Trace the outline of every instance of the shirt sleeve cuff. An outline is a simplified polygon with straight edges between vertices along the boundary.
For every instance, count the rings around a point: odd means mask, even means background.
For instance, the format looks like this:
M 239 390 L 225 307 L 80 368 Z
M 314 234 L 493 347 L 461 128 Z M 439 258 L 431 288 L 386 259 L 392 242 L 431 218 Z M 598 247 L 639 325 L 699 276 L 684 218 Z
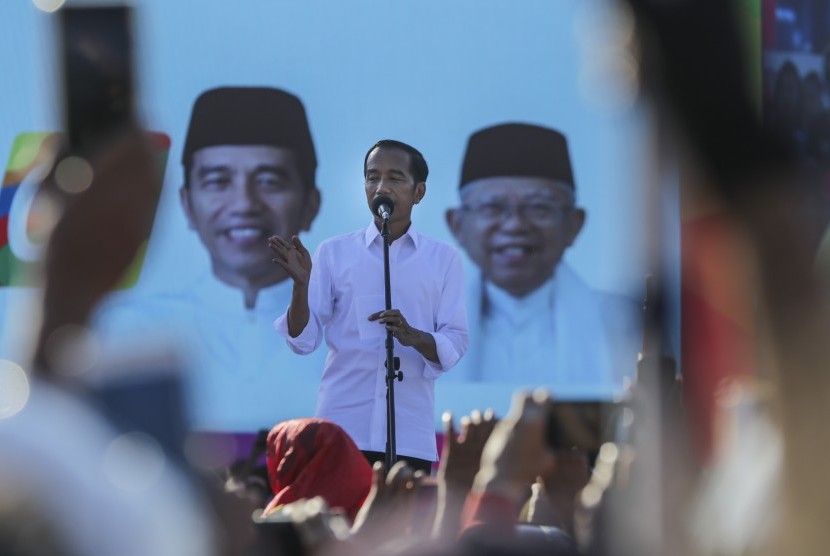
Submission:
M 319 335 L 320 327 L 316 316 L 312 311 L 309 317 L 309 320 L 302 332 L 296 337 L 291 336 L 288 329 L 288 310 L 274 321 L 273 325 L 277 332 L 285 338 L 287 344 L 294 353 L 301 354 L 307 354 L 312 352 L 319 346 Z
M 438 333 L 431 333 L 435 342 L 439 361 L 436 363 L 425 358 L 427 365 L 425 368 L 425 376 L 436 378 L 440 376 L 455 365 L 460 358 L 458 353 L 450 340 L 444 334 Z

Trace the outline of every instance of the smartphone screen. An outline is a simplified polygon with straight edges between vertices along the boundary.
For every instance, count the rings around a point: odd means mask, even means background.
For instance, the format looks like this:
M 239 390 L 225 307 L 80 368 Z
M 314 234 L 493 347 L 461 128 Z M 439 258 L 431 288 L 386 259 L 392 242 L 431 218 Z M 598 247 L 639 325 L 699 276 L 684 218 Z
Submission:
M 114 427 L 123 432 L 142 432 L 155 439 L 167 455 L 177 463 L 185 465 L 186 459 L 183 451 L 187 433 L 186 405 L 181 374 L 179 369 L 172 367 L 141 366 L 138 362 L 136 368 L 131 368 L 117 376 L 91 384 L 88 390 L 93 402 Z
M 593 401 L 578 401 L 570 402 L 564 401 L 554 403 L 548 419 L 547 435 L 548 443 L 554 450 L 567 450 L 576 449 L 588 452 L 596 452 L 604 442 L 613 440 L 617 422 L 625 405 L 625 403 Z
M 131 30 L 131 9 L 125 6 L 109 6 L 105 7 L 67 7 L 62 10 L 60 23 L 61 27 L 64 94 L 64 117 L 69 147 L 75 149 L 85 147 L 111 132 L 125 125 L 132 123 L 134 118 L 132 39 Z

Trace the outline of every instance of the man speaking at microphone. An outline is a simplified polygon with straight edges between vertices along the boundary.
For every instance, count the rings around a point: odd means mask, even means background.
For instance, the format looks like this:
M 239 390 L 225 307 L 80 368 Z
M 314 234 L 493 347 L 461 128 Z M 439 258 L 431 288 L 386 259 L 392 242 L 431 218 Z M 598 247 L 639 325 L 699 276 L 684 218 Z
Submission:
M 329 349 L 318 395 L 317 415 L 343 426 L 370 461 L 383 461 L 386 447 L 386 377 L 384 344 L 387 329 L 393 333 L 395 356 L 399 357 L 403 380 L 395 385 L 396 440 L 398 458 L 428 473 L 437 456 L 434 420 L 434 381 L 457 363 L 467 350 L 468 338 L 463 276 L 460 256 L 452 246 L 418 233 L 411 224 L 412 208 L 425 197 L 428 166 L 421 153 L 409 145 L 395 140 L 381 140 L 370 148 L 364 160 L 365 195 L 374 220 L 365 228 L 322 242 L 312 257 L 296 235 L 289 241 L 274 235 L 268 242 L 276 254 L 275 260 L 294 281 L 290 308 L 273 323 L 293 351 L 304 355 L 316 350 L 324 338 Z M 380 232 L 383 211 L 388 211 L 392 309 L 385 312 L 383 239 Z M 386 202 L 375 202 L 382 195 Z

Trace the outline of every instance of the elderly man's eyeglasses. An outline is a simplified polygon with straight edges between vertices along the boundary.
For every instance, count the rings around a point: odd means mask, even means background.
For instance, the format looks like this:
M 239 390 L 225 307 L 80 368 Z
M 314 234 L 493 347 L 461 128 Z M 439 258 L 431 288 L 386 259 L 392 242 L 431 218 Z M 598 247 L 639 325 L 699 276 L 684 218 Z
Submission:
M 566 211 L 572 209 L 574 205 L 566 205 L 550 202 L 540 201 L 516 204 L 492 201 L 464 204 L 460 208 L 487 222 L 502 222 L 506 220 L 515 212 L 524 220 L 538 225 L 550 225 L 558 222 Z

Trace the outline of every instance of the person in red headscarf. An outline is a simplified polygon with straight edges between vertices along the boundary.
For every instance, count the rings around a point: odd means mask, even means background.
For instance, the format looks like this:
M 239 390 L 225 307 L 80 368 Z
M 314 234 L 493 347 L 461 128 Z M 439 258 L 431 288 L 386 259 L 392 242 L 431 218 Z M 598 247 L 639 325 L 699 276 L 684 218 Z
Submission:
M 284 505 L 299 500 L 321 496 L 331 508 L 342 508 L 352 522 L 369 493 L 372 481 L 372 468 L 354 442 L 342 428 L 334 423 L 321 418 L 303 418 L 280 422 L 270 432 L 267 438 L 266 461 L 270 486 L 275 496 L 263 511 L 263 515 L 267 515 Z

